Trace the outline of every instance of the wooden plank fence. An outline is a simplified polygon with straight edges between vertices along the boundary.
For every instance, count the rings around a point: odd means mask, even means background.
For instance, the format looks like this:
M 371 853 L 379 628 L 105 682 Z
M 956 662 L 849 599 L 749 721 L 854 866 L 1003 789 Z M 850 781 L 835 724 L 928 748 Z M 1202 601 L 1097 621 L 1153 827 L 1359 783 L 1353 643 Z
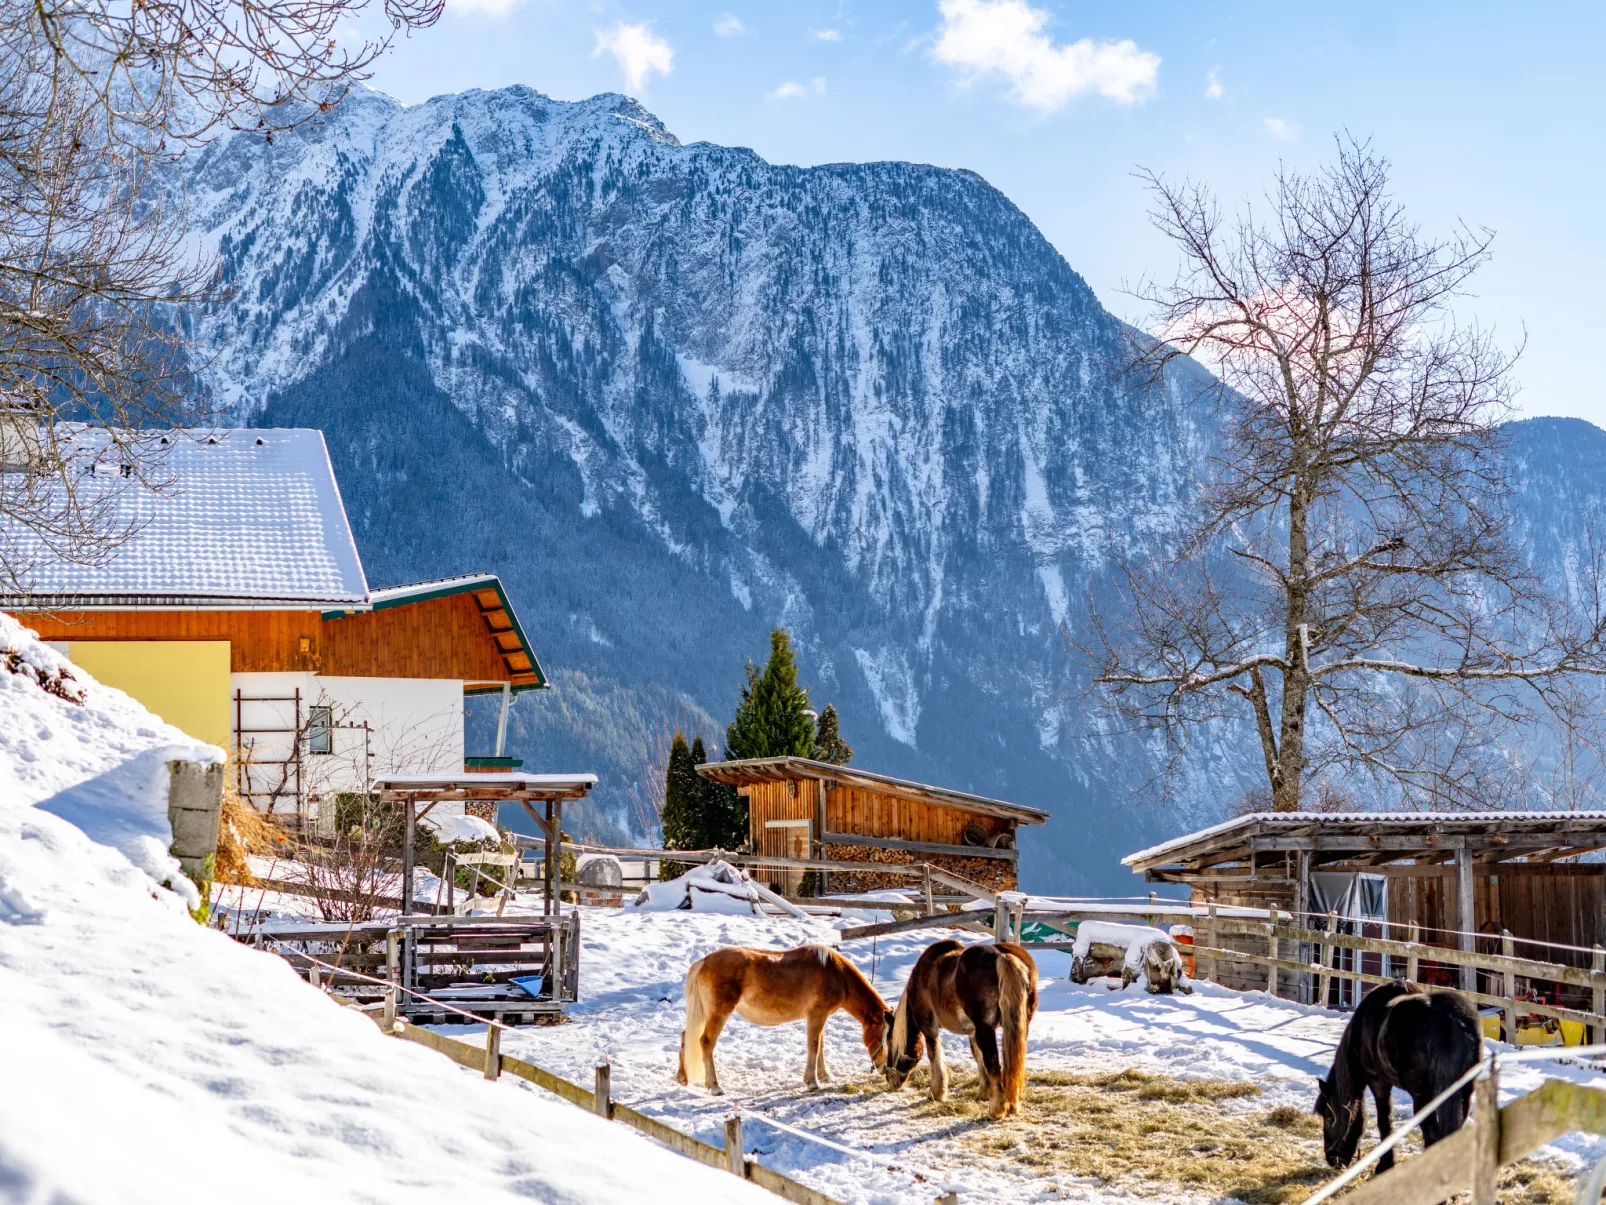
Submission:
M 1496 1205 L 1496 1175 L 1500 1167 L 1515 1163 L 1538 1148 L 1572 1131 L 1606 1135 L 1606 1091 L 1559 1079 L 1548 1079 L 1541 1087 L 1501 1108 L 1496 1108 L 1497 1080 L 1492 1067 L 1489 1078 L 1476 1082 L 1472 1123 L 1382 1175 L 1352 1187 L 1343 1198 L 1345 1205 L 1436 1205 L 1457 1193 L 1472 1190 L 1472 1205 Z

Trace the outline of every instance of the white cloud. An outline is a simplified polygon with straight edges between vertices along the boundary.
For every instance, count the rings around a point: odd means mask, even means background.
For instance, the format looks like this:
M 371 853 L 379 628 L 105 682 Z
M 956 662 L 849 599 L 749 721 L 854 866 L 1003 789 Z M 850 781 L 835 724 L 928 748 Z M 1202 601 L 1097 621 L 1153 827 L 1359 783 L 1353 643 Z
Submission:
M 1296 141 L 1303 132 L 1303 127 L 1298 123 L 1281 117 L 1269 117 L 1264 119 L 1264 128 L 1271 137 L 1279 141 Z
M 508 15 L 518 4 L 520 0 L 446 0 L 447 7 L 456 13 L 479 13 L 498 18 Z
M 832 28 L 828 28 L 814 31 L 814 37 L 819 40 L 829 42 L 838 42 L 842 40 L 842 35 L 839 30 Z
M 1218 70 L 1213 68 L 1207 73 L 1207 82 L 1204 94 L 1207 99 L 1216 100 L 1222 99 L 1224 95 L 1224 89 L 1219 79 Z
M 794 81 L 786 81 L 772 91 L 766 94 L 766 98 L 772 101 L 785 101 L 804 98 L 810 95 L 820 95 L 826 91 L 826 77 L 813 77 L 807 85 Z
M 943 21 L 931 56 L 938 62 L 957 69 L 972 78 L 990 74 L 1004 75 L 1012 84 L 1010 96 L 1016 103 L 1049 112 L 1058 110 L 1076 95 L 1093 92 L 1124 104 L 1138 103 L 1154 91 L 1160 56 L 1141 50 L 1131 40 L 1095 43 L 1089 38 L 1058 46 L 1045 31 L 1050 15 L 1045 9 L 1033 9 L 1023 0 L 938 0 Z
M 735 14 L 725 13 L 713 24 L 713 32 L 719 37 L 738 37 L 744 35 L 747 31 L 745 25 Z
M 606 51 L 614 57 L 624 74 L 628 90 L 638 92 L 644 89 L 650 74 L 668 75 L 672 69 L 674 51 L 668 42 L 654 34 L 649 23 L 629 24 L 619 22 L 606 31 L 597 31 L 593 57 L 597 57 Z

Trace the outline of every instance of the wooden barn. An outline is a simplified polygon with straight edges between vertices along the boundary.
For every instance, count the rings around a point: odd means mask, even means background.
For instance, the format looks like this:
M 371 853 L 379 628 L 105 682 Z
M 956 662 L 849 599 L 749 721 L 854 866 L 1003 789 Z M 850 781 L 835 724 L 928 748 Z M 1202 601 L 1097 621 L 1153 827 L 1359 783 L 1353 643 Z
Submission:
M 1414 924 L 1423 943 L 1498 954 L 1502 930 L 1512 934 L 1519 955 L 1589 967 L 1592 947 L 1606 943 L 1606 863 L 1577 860 L 1606 848 L 1606 812 L 1567 812 L 1353 813 L 1256 813 L 1180 837 L 1122 859 L 1149 882 L 1187 884 L 1192 902 L 1279 909 L 1301 915 L 1307 925 L 1320 929 L 1328 913 L 1357 934 L 1403 940 Z M 1264 970 L 1234 963 L 1222 975 L 1229 986 L 1264 989 Z M 1470 975 L 1444 967 L 1435 972 L 1442 982 L 1474 988 Z M 1232 946 L 1257 954 L 1266 953 L 1264 939 L 1238 937 Z M 1568 951 L 1523 944 L 1526 940 L 1580 948 Z M 1297 990 L 1292 975 L 1285 975 L 1285 995 Z
M 175 434 L 163 467 L 173 480 L 157 494 L 116 470 L 117 447 L 86 431 L 73 448 L 84 467 L 81 489 L 105 493 L 98 500 L 130 533 L 94 564 L 69 563 L 36 549 L 25 593 L 0 597 L 0 608 L 12 612 L 99 680 L 129 693 L 171 724 L 231 752 L 239 792 L 260 808 L 298 825 L 318 820 L 320 802 L 340 793 L 367 790 L 376 775 L 464 771 L 464 700 L 472 694 L 501 694 L 503 723 L 512 693 L 545 687 L 545 678 L 499 579 L 487 573 L 375 590 L 367 582 L 320 431 L 247 429 Z
M 1048 813 L 1003 801 L 809 759 L 782 757 L 703 764 L 697 770 L 705 778 L 734 786 L 748 801 L 751 849 L 762 855 L 781 858 L 900 865 L 926 861 L 997 891 L 1017 887 L 1017 828 L 1023 824 L 1043 824 Z M 910 886 L 909 876 L 858 870 L 827 872 L 830 891 L 850 892 Z

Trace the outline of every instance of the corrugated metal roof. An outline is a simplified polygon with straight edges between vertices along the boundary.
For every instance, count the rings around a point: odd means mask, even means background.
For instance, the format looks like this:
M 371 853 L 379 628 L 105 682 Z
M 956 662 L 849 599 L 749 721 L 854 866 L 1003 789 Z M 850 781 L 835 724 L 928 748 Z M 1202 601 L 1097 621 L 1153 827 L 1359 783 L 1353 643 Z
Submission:
M 1178 837 L 1126 856 L 1122 864 L 1135 866 L 1161 861 L 1173 852 L 1213 844 L 1223 847 L 1240 835 L 1285 833 L 1317 825 L 1326 834 L 1364 833 L 1381 827 L 1395 831 L 1445 832 L 1484 830 L 1497 826 L 1506 831 L 1542 830 L 1565 824 L 1592 823 L 1606 825 L 1606 811 L 1584 811 L 1353 812 L 1333 813 L 1282 812 L 1248 814 Z
M 177 433 L 158 472 L 172 483 L 159 493 L 115 473 L 95 472 L 91 467 L 107 443 L 103 433 L 81 430 L 74 439 L 75 488 L 104 492 L 115 529 L 132 528 L 132 534 L 97 565 L 78 565 L 47 556 L 27 532 L 6 533 L 21 550 L 21 562 L 35 565 L 26 576 L 27 595 L 0 597 L 0 605 L 16 609 L 85 609 L 115 607 L 206 606 L 367 607 L 368 588 L 321 431 L 294 429 L 243 429 Z

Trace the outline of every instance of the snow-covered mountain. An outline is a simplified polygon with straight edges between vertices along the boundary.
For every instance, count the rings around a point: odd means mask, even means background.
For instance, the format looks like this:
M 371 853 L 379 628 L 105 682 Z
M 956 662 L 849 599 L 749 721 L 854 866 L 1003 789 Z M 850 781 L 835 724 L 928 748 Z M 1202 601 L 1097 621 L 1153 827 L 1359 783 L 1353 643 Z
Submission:
M 901 163 L 783 167 L 738 148 L 679 143 L 650 112 L 618 94 L 568 104 L 514 88 L 449 96 L 407 109 L 376 93 L 357 94 L 324 123 L 267 145 L 244 135 L 215 144 L 185 167 L 195 215 L 220 254 L 237 296 L 201 321 L 220 397 L 255 422 L 324 428 L 371 577 L 377 584 L 480 569 L 502 573 L 558 689 L 517 707 L 518 751 L 545 766 L 603 770 L 602 808 L 624 825 L 632 781 L 666 723 L 717 732 L 734 703 L 745 657 L 761 657 L 772 624 L 793 629 L 817 703 L 835 702 L 860 765 L 1047 807 L 1057 818 L 1024 852 L 1029 881 L 1042 889 L 1132 888 L 1116 858 L 1182 822 L 1204 820 L 1253 781 L 1253 752 L 1223 739 L 1179 816 L 1147 812 L 1128 796 L 1152 771 L 1145 747 L 1090 717 L 1061 629 L 1074 629 L 1114 550 L 1165 537 L 1185 504 L 1208 425 L 1195 399 L 1203 374 L 1183 372 L 1156 396 L 1124 376 L 1128 333 L 1018 209 L 976 174 Z

